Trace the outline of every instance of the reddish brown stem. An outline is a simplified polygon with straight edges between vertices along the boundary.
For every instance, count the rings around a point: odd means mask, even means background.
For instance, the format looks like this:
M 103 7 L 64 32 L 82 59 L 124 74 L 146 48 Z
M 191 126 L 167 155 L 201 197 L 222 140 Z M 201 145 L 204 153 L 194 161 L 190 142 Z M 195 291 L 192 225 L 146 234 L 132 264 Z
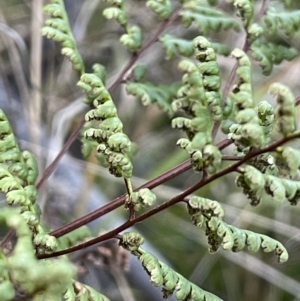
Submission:
M 127 229 L 135 224 L 140 222 L 154 215 L 175 204 L 184 200 L 184 198 L 215 180 L 238 169 L 238 167 L 245 163 L 249 160 L 255 157 L 264 153 L 273 151 L 281 145 L 286 143 L 291 140 L 300 137 L 300 132 L 293 133 L 294 134 L 284 138 L 274 143 L 263 149 L 258 149 L 253 151 L 249 153 L 239 161 L 231 165 L 217 173 L 197 183 L 176 196 L 170 200 L 160 205 L 137 217 L 135 219 L 126 221 L 125 223 L 111 231 L 110 231 L 103 235 L 95 238 L 73 247 L 50 254 L 46 254 L 38 255 L 38 259 L 54 257 L 64 255 L 87 247 L 98 243 L 114 237 L 122 231 Z
M 57 238 L 74 230 L 93 221 L 98 218 L 114 210 L 124 204 L 126 196 L 126 194 L 124 194 L 109 203 L 98 209 L 62 227 L 51 232 L 50 235 L 57 237 Z M 166 172 L 152 180 L 135 189 L 134 192 L 142 188 L 147 188 L 152 189 L 186 171 L 191 168 L 191 164 L 189 160 L 188 160 Z M 223 149 L 232 143 L 230 139 L 225 139 L 217 145 L 221 151 Z
M 57 237 L 59 237 L 72 231 L 110 212 L 114 210 L 124 204 L 126 198 L 126 194 L 124 194 L 109 203 L 98 209 L 62 227 L 51 232 L 50 235 Z M 136 191 L 142 188 L 147 188 L 151 189 L 156 187 L 165 182 L 173 178 L 191 168 L 191 165 L 189 161 L 187 161 L 175 167 L 169 171 L 137 188 L 133 191 Z

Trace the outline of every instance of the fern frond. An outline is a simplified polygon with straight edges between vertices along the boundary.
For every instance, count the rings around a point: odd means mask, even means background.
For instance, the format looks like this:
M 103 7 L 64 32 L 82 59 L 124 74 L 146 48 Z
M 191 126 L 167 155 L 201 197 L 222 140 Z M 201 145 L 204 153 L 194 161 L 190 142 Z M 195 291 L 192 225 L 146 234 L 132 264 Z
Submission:
M 52 17 L 50 19 L 46 20 L 45 25 L 42 29 L 42 34 L 55 41 L 61 43 L 62 47 L 61 53 L 65 56 L 71 61 L 73 68 L 81 74 L 85 73 L 84 72 L 84 65 L 81 57 L 78 51 L 75 40 L 72 33 L 69 23 L 68 17 L 65 8 L 63 0 L 51 0 L 51 4 L 49 4 L 44 7 L 44 11 Z
M 122 132 L 123 124 L 119 118 L 118 119 L 117 111 L 110 94 L 99 77 L 95 74 L 88 74 L 86 73 L 81 76 L 78 86 L 87 94 L 86 102 L 91 103 L 92 101 L 96 108 L 89 111 L 85 117 L 86 121 L 96 120 L 100 120 L 99 129 L 91 128 L 85 131 L 84 136 L 85 139 L 96 141 L 98 145 L 97 150 L 98 152 L 103 154 L 106 162 L 109 166 L 109 171 L 114 175 L 118 177 L 121 176 L 128 179 L 132 176 L 132 169 L 133 169 L 131 161 L 128 155 L 131 149 L 131 143 L 128 137 Z M 88 149 L 89 146 L 85 147 Z
M 284 60 L 290 61 L 298 56 L 298 51 L 294 48 L 276 44 L 269 42 L 265 43 L 257 39 L 250 47 L 251 51 L 251 56 L 257 61 L 258 61 L 263 71 L 263 75 L 269 75 L 273 69 L 273 65 L 278 65 Z
M 233 124 L 229 129 L 228 139 L 232 139 L 236 147 L 235 151 L 237 154 L 242 153 L 247 153 L 252 146 L 257 147 L 262 147 L 265 143 L 263 129 L 260 125 L 260 122 L 257 111 L 255 110 L 252 92 L 251 63 L 247 55 L 240 49 L 233 49 L 232 55 L 238 60 L 238 67 L 236 72 L 238 79 L 237 84 L 233 86 L 230 96 L 235 104 L 235 119 L 237 123 Z
M 217 251 L 221 245 L 226 250 L 230 250 L 234 252 L 238 252 L 247 247 L 250 252 L 255 253 L 261 248 L 265 252 L 270 252 L 274 251 L 278 258 L 278 262 L 285 262 L 288 258 L 288 253 L 281 243 L 267 236 L 255 233 L 251 231 L 240 229 L 228 224 L 223 221 L 224 214 L 224 210 L 218 202 L 194 196 L 188 201 L 188 210 L 194 225 L 198 227 L 204 227 L 206 236 L 208 237 L 209 250 L 213 253 Z M 255 180 L 256 185 L 260 184 Z
M 37 260 L 35 252 L 35 246 L 32 241 L 32 232 L 29 228 L 24 219 L 17 210 L 9 208 L 3 208 L 0 213 L 0 223 L 15 230 L 18 238 L 13 250 L 7 258 L 0 249 L 1 263 L 1 275 L 0 284 L 1 300 L 12 300 L 15 296 L 16 292 L 22 291 L 25 297 L 36 300 L 60 300 L 66 289 L 69 285 L 75 275 L 75 267 L 64 259 L 57 259 L 53 265 L 50 261 Z M 50 269 L 48 265 L 52 265 Z M 3 298 L 5 295 L 7 299 Z
M 141 235 L 133 231 L 124 233 L 122 238 L 119 243 L 121 246 L 129 251 L 134 255 L 138 257 L 139 260 L 147 272 L 150 278 L 151 283 L 155 286 L 162 286 L 162 290 L 164 298 L 170 297 L 175 291 L 176 300 L 184 300 L 207 301 L 207 300 L 214 301 L 221 301 L 220 298 L 210 293 L 203 290 L 195 285 L 163 263 L 158 260 L 155 256 L 141 248 L 141 246 L 144 241 Z
M 168 19 L 172 13 L 172 9 L 170 0 L 149 0 L 146 2 L 146 6 L 151 8 L 160 18 L 164 19 Z
M 144 78 L 147 72 L 147 67 L 146 65 L 138 64 L 132 69 L 132 79 L 136 82 L 141 82 Z
M 161 36 L 159 40 L 161 41 L 166 52 L 166 59 L 169 60 L 174 58 L 177 53 L 184 56 L 188 57 L 192 56 L 194 52 L 194 48 L 192 43 L 189 40 L 181 39 L 169 34 L 164 34 L 166 35 Z
M 143 188 L 138 191 L 131 194 L 126 201 L 126 207 L 128 207 L 128 209 L 131 204 L 134 206 L 134 210 L 136 211 L 140 211 L 143 208 L 151 206 L 155 203 L 156 199 L 156 195 L 150 190 L 147 188 Z
M 194 21 L 198 27 L 203 35 L 208 35 L 212 31 L 217 32 L 221 30 L 228 30 L 230 29 L 239 30 L 239 25 L 235 19 L 228 17 L 221 12 L 212 7 L 206 6 L 202 4 L 197 3 L 197 1 L 189 1 L 183 5 L 184 10 L 180 13 L 182 22 L 185 27 L 190 27 Z
M 127 82 L 126 89 L 128 93 L 136 96 L 141 99 L 143 105 L 147 106 L 154 103 L 157 103 L 159 107 L 165 111 L 170 115 L 174 114 L 172 109 L 171 103 L 177 92 L 181 83 L 175 83 L 169 86 L 165 85 L 153 85 L 152 83 L 146 82 L 147 83 Z
M 250 0 L 228 0 L 228 2 L 232 2 L 237 9 L 237 14 L 241 19 L 243 22 L 245 28 L 247 29 L 251 23 L 253 18 L 254 10 L 254 5 L 252 1 Z
M 274 109 L 272 105 L 266 101 L 261 101 L 263 102 L 260 102 L 256 110 L 257 110 L 257 114 L 260 121 L 259 123 L 260 125 L 263 129 L 264 134 L 266 143 L 269 143 L 271 139 L 271 133 L 273 129 L 274 125 L 275 116 L 274 113 Z
M 4 112 L 0 108 L 0 158 L 2 158 L 2 162 L 0 162 L 0 191 L 6 194 L 6 202 L 10 205 L 19 206 L 21 209 L 21 213 L 30 227 L 33 236 L 33 240 L 38 251 L 42 253 L 55 250 L 57 246 L 56 240 L 53 236 L 48 235 L 40 224 L 40 210 L 36 201 L 38 197 L 38 193 L 35 184 L 38 174 L 38 169 L 35 157 L 28 151 L 21 152 L 19 148 L 10 124 Z M 36 239 L 38 235 L 40 239 Z
M 283 32 L 286 36 L 291 37 L 295 35 L 300 29 L 300 12 L 299 10 L 289 11 L 278 11 L 273 7 L 269 7 L 263 20 L 269 32 L 273 34 L 280 32 Z
M 221 83 L 218 65 L 216 59 L 216 55 L 210 43 L 203 37 L 196 37 L 193 41 L 196 57 L 201 63 L 199 66 L 190 61 L 186 60 L 181 61 L 179 65 L 180 69 L 185 72 L 182 79 L 184 85 L 177 91 L 177 99 L 173 101 L 172 105 L 174 110 L 182 110 L 192 118 L 179 117 L 172 119 L 172 128 L 180 128 L 186 132 L 188 139 L 183 138 L 178 140 L 177 145 L 185 149 L 190 155 L 194 170 L 199 171 L 204 169 L 211 174 L 215 173 L 221 166 L 221 155 L 219 149 L 212 144 L 212 131 L 214 122 L 219 121 L 222 117 L 222 111 L 220 89 Z
M 264 174 L 256 168 L 252 166 L 248 165 L 240 170 L 241 174 L 236 178 L 236 185 L 243 188 L 243 193 L 247 195 L 251 200 L 251 205 L 257 205 L 261 201 L 262 195 L 266 193 L 266 194 L 270 195 L 273 201 L 280 203 L 285 201 L 289 201 L 291 205 L 295 205 L 298 203 L 300 196 L 300 182 L 282 178 L 280 178 L 271 174 Z
M 106 8 L 103 12 L 103 16 L 108 19 L 115 19 L 119 24 L 123 26 L 126 32 L 120 37 L 120 41 L 130 52 L 135 52 L 141 48 L 142 44 L 142 31 L 140 27 L 136 25 L 130 26 L 129 23 L 127 13 L 125 9 L 124 1 L 122 0 L 118 1 L 106 0 L 104 1 L 107 2 L 113 7 Z M 154 0 L 149 2 L 155 2 Z
M 140 27 L 136 26 L 131 26 L 133 27 L 128 28 L 127 33 L 122 35 L 120 39 L 121 44 L 123 44 L 129 51 L 134 52 L 135 52 L 141 48 L 142 44 L 142 31 Z
M 282 84 L 278 83 L 273 83 L 269 88 L 269 93 L 277 96 L 277 101 L 278 105 L 275 110 L 275 129 L 280 133 L 285 136 L 286 136 L 292 133 L 296 130 L 295 104 L 295 98 L 293 94 L 289 88 Z
M 283 147 L 278 147 L 276 150 L 275 159 L 275 163 L 280 169 L 280 171 L 281 175 L 286 176 L 290 176 L 288 177 L 294 178 L 297 176 L 297 172 L 300 166 L 300 151 L 291 147 L 287 146 L 281 146 Z

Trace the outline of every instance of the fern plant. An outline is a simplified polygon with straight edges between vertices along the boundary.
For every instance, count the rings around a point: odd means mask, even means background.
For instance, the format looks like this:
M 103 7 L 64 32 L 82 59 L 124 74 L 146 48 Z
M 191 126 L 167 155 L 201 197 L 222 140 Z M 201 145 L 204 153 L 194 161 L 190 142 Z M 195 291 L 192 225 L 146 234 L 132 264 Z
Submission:
M 215 253 L 222 247 L 225 251 L 274 252 L 279 263 L 287 262 L 289 254 L 281 242 L 264 234 L 240 228 L 225 221 L 225 211 L 220 202 L 206 197 L 202 192 L 210 183 L 231 173 L 237 173 L 235 184 L 250 201 L 253 206 L 269 201 L 276 203 L 287 202 L 291 205 L 297 205 L 300 195 L 300 183 L 299 178 L 300 158 L 296 143 L 300 137 L 295 110 L 299 102 L 289 87 L 279 82 L 271 83 L 268 92 L 276 97 L 276 104 L 262 99 L 258 103 L 254 94 L 253 71 L 255 64 L 259 64 L 264 75 L 270 75 L 274 66 L 298 57 L 298 50 L 286 43 L 288 38 L 299 39 L 300 21 L 300 10 L 292 9 L 291 1 L 262 1 L 259 12 L 253 0 L 229 0 L 230 8 L 222 9 L 221 1 L 191 0 L 172 1 L 150 0 L 143 4 L 145 11 L 153 14 L 162 24 L 148 41 L 143 35 L 143 27 L 135 24 L 125 0 L 106 0 L 102 14 L 110 22 L 117 22 L 122 29 L 119 43 L 132 55 L 129 61 L 110 87 L 106 83 L 106 67 L 95 61 L 89 73 L 72 32 L 63 0 L 53 0 L 43 8 L 49 16 L 41 33 L 61 45 L 61 54 L 69 60 L 78 76 L 77 87 L 84 95 L 84 102 L 88 111 L 66 143 L 70 144 L 81 130 L 82 153 L 85 158 L 95 155 L 99 164 L 107 168 L 113 176 L 124 180 L 126 193 L 100 208 L 55 230 L 49 230 L 43 221 L 38 199 L 38 190 L 50 175 L 67 148 L 66 146 L 37 182 L 38 170 L 34 155 L 28 151 L 21 151 L 11 126 L 4 112 L 0 110 L 0 191 L 4 193 L 7 204 L 0 214 L 0 222 L 9 229 L 1 244 L 0 300 L 17 300 L 23 298 L 34 300 L 109 300 L 106 296 L 76 279 L 76 270 L 67 254 L 113 239 L 118 240 L 119 246 L 138 258 L 154 286 L 162 287 L 162 297 L 167 298 L 173 295 L 179 300 L 208 301 L 227 299 L 226 295 L 204 290 L 143 248 L 144 239 L 137 231 L 122 232 L 178 203 L 185 203 L 193 225 L 205 231 L 209 253 Z M 145 106 L 157 104 L 172 128 L 182 130 L 186 136 L 178 139 L 177 144 L 190 159 L 139 187 L 133 185 L 135 145 L 126 133 L 122 114 L 113 92 L 122 83 L 128 94 L 132 95 Z M 177 65 L 181 80 L 159 84 L 148 79 L 147 70 L 151 67 L 138 61 L 142 56 L 156 42 L 160 44 L 170 65 Z M 191 168 L 198 174 L 197 182 L 164 203 L 151 190 Z M 85 225 L 122 206 L 128 217 L 125 222 L 103 234 L 96 235 Z M 230 45 L 214 42 L 214 35 L 220 32 L 244 31 L 245 39 L 243 47 L 231 49 Z M 237 61 L 227 80 L 223 81 L 220 57 L 230 57 Z M 183 37 L 167 31 L 175 22 Z M 223 149 L 232 144 L 230 156 L 223 153 Z M 17 241 L 10 249 L 12 238 L 16 233 Z M 220 143 L 215 142 L 219 136 L 224 137 Z M 226 158 L 234 162 L 230 164 L 226 163 Z M 227 13 L 234 10 L 236 14 Z

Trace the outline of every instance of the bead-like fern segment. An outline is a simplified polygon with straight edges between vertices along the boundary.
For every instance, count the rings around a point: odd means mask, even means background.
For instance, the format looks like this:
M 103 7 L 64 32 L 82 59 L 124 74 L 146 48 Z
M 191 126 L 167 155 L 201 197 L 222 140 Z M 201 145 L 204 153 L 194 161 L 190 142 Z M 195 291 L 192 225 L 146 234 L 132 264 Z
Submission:
M 253 253 L 258 252 L 260 248 L 265 252 L 270 252 L 274 251 L 278 258 L 278 262 L 285 262 L 288 258 L 288 253 L 281 243 L 267 236 L 255 233 L 251 231 L 240 229 L 233 226 L 229 225 L 223 221 L 224 211 L 218 202 L 194 196 L 188 201 L 188 210 L 194 224 L 198 227 L 202 227 L 205 229 L 205 233 L 208 238 L 209 249 L 212 253 L 216 252 L 221 245 L 226 250 L 230 250 L 234 252 L 240 251 L 247 247 L 248 250 Z
M 260 102 L 257 108 L 256 108 L 260 126 L 263 128 L 264 135 L 266 144 L 270 142 L 271 140 L 271 135 L 272 129 L 273 131 L 275 117 L 274 110 L 273 106 L 265 100 Z
M 243 22 L 245 28 L 247 29 L 251 23 L 252 21 L 254 10 L 254 5 L 252 1 L 250 0 L 228 0 L 228 2 L 232 2 L 233 4 L 237 9 L 237 14 L 241 19 Z
M 236 184 L 243 189 L 243 193 L 246 194 L 251 201 L 251 205 L 257 205 L 261 200 L 263 194 L 267 194 L 271 197 L 273 201 L 280 203 L 286 201 L 290 202 L 291 205 L 295 205 L 298 203 L 300 195 L 300 182 L 282 178 L 269 174 L 264 174 L 254 167 L 249 165 L 247 165 L 240 170 L 241 174 L 236 178 Z
M 229 129 L 230 132 L 228 136 L 235 144 L 237 153 L 247 153 L 251 147 L 262 147 L 265 143 L 263 129 L 260 125 L 260 120 L 254 107 L 254 103 L 252 93 L 251 64 L 249 59 L 245 53 L 241 50 L 236 48 L 231 54 L 238 60 L 238 67 L 236 72 L 238 80 L 237 84 L 233 86 L 231 95 L 230 96 L 233 100 L 236 108 L 235 115 L 236 124 L 233 124 Z
M 44 11 L 52 17 L 50 19 L 46 20 L 45 25 L 42 29 L 42 34 L 55 41 L 61 43 L 62 47 L 61 53 L 67 57 L 71 61 L 73 68 L 81 74 L 85 73 L 84 72 L 84 65 L 81 57 L 78 51 L 75 40 L 72 33 L 69 23 L 68 17 L 65 8 L 63 0 L 51 0 L 51 3 L 45 6 Z
M 119 24 L 123 26 L 126 32 L 120 37 L 120 41 L 129 51 L 134 52 L 141 48 L 142 44 L 142 32 L 140 27 L 136 25 L 130 26 L 129 24 L 127 15 L 124 4 L 124 0 L 104 0 L 108 3 L 113 7 L 106 8 L 103 12 L 104 17 L 108 19 L 115 19 Z
M 169 0 L 149 0 L 146 2 L 146 6 L 152 9 L 160 18 L 164 19 L 168 19 L 170 16 L 172 12 L 171 1 Z
M 251 205 L 255 206 L 259 204 L 261 200 L 265 185 L 265 179 L 264 174 L 254 167 L 249 165 L 248 165 L 241 169 L 242 174 L 237 177 L 236 180 L 236 185 L 243 188 L 243 192 L 251 201 Z
M 278 105 L 275 110 L 275 129 L 280 133 L 285 136 L 286 136 L 294 132 L 296 128 L 295 109 L 295 98 L 290 89 L 284 85 L 279 83 L 273 83 L 269 88 L 269 93 L 277 96 L 277 101 Z
M 156 199 L 156 195 L 150 190 L 147 188 L 143 188 L 136 192 L 132 192 L 131 194 L 126 201 L 126 207 L 128 207 L 131 205 L 133 205 L 134 209 L 134 211 L 139 211 L 143 208 L 151 206 L 155 203 Z
M 277 44 L 270 42 L 267 43 L 259 39 L 253 42 L 250 47 L 251 51 L 251 56 L 257 61 L 258 61 L 262 69 L 264 75 L 269 75 L 273 69 L 273 65 L 278 65 L 284 60 L 290 61 L 298 56 L 298 51 L 294 48 L 283 45 Z
M 88 102 L 94 101 L 93 103 L 96 108 L 91 110 L 86 114 L 85 118 L 87 122 L 89 121 L 96 120 L 100 121 L 99 128 L 89 128 L 84 134 L 86 139 L 90 139 L 98 142 L 97 151 L 103 154 L 107 163 L 109 164 L 109 171 L 116 176 L 120 177 L 121 176 L 128 179 L 132 176 L 132 164 L 128 154 L 131 149 L 131 143 L 128 137 L 122 131 L 123 125 L 117 114 L 117 110 L 109 93 L 99 77 L 94 74 L 83 74 L 78 82 L 78 86 L 83 89 L 87 96 Z
M 223 118 L 222 109 L 222 101 L 220 92 L 221 82 L 219 68 L 216 58 L 215 52 L 210 42 L 203 37 L 198 37 L 193 40 L 194 47 L 196 50 L 196 57 L 201 63 L 199 69 L 203 79 L 203 85 L 205 90 L 205 94 L 212 119 L 215 121 L 219 121 Z
M 164 298 L 168 298 L 174 293 L 177 300 L 186 300 L 204 301 L 208 300 L 215 301 L 221 301 L 220 298 L 210 293 L 203 290 L 195 285 L 163 263 L 158 260 L 155 256 L 141 248 L 141 246 L 144 241 L 140 234 L 133 231 L 124 233 L 122 238 L 119 243 L 122 247 L 128 250 L 137 257 L 147 272 L 150 278 L 151 283 L 155 286 L 162 286 L 162 290 Z
M 0 176 L 0 191 L 6 195 L 6 200 L 9 205 L 19 206 L 21 209 L 21 214 L 26 221 L 32 231 L 33 236 L 33 240 L 39 252 L 54 251 L 57 246 L 56 239 L 53 237 L 48 235 L 40 224 L 40 215 L 41 213 L 38 205 L 36 202 L 38 194 L 35 184 L 38 174 L 38 170 L 37 163 L 33 155 L 28 151 L 21 152 L 19 148 L 13 132 L 4 112 L 0 109 Z
M 178 65 L 181 70 L 186 72 L 182 79 L 184 85 L 178 90 L 177 98 L 172 105 L 174 110 L 182 110 L 192 118 L 179 117 L 172 119 L 172 127 L 180 128 L 186 132 L 188 139 L 181 139 L 176 143 L 189 152 L 195 171 L 204 169 L 209 173 L 215 173 L 219 168 L 221 164 L 221 154 L 217 147 L 211 144 L 212 140 L 211 134 L 214 121 L 219 121 L 222 116 L 221 98 L 219 90 L 221 83 L 218 65 L 216 61 L 216 55 L 210 43 L 204 37 L 199 37 L 194 40 L 193 44 L 196 51 L 196 57 L 201 63 L 199 67 L 190 61 L 184 60 Z
M 228 17 L 220 11 L 214 8 L 209 6 L 202 2 L 196 1 L 189 1 L 183 4 L 183 11 L 180 13 L 182 22 L 185 27 L 190 27 L 194 21 L 196 25 L 197 25 L 203 35 L 207 35 L 212 31 L 216 32 L 216 31 L 233 29 L 235 30 L 239 30 L 239 25 L 235 19 Z
M 291 147 L 287 146 L 281 146 L 283 147 L 279 147 L 276 149 L 275 160 L 276 165 L 280 168 L 280 174 L 284 176 L 288 176 L 292 178 L 296 178 L 298 170 L 300 167 L 300 151 Z
M 284 33 L 286 36 L 291 37 L 295 35 L 300 29 L 300 12 L 299 10 L 287 11 L 284 10 L 278 11 L 273 7 L 270 6 L 263 20 L 270 33 L 276 33 L 276 34 L 280 32 Z
M 176 37 L 176 36 L 170 34 L 166 34 L 162 36 L 159 39 L 162 43 L 166 53 L 166 59 L 168 60 L 172 59 L 176 57 L 176 55 L 181 55 L 187 57 L 191 57 L 194 53 L 194 49 L 193 42 L 189 40 Z M 211 43 L 211 46 L 217 54 L 228 56 L 230 52 L 229 48 L 225 45 L 217 43 Z

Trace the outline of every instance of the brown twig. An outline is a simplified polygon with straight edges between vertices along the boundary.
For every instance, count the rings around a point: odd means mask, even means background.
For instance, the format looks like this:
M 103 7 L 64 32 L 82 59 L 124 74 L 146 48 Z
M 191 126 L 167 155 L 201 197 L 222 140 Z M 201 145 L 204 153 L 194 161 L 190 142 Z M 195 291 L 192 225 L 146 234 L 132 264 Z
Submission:
M 116 236 L 122 231 L 127 229 L 135 224 L 140 222 L 158 213 L 171 206 L 184 200 L 184 198 L 193 193 L 197 190 L 207 185 L 213 181 L 219 178 L 237 170 L 239 166 L 245 163 L 249 160 L 255 157 L 264 153 L 273 151 L 281 145 L 286 143 L 291 140 L 296 138 L 300 138 L 300 132 L 295 132 L 295 133 L 276 142 L 263 149 L 258 149 L 253 151 L 249 153 L 240 160 L 217 173 L 201 181 L 190 187 L 170 200 L 160 205 L 137 217 L 135 219 L 126 221 L 125 223 L 111 231 L 110 231 L 105 234 L 80 244 L 73 247 L 50 254 L 46 254 L 38 255 L 39 259 L 54 257 L 63 255 L 68 254 L 73 252 L 90 246 L 106 240 Z
M 0 244 L 0 248 L 2 248 L 2 249 L 6 247 L 6 246 L 10 241 L 14 235 L 15 231 L 16 230 L 10 229 L 1 241 Z
M 300 95 L 296 97 L 295 100 L 295 106 L 298 106 L 300 103 Z
M 225 155 L 223 155 L 222 158 L 223 161 L 237 161 L 243 158 L 244 157 L 239 156 Z
M 98 209 L 78 219 L 51 232 L 50 235 L 57 237 L 57 238 L 74 230 L 93 221 L 102 216 L 114 210 L 124 204 L 126 198 L 126 194 L 124 194 L 109 203 Z M 165 182 L 190 169 L 191 165 L 190 161 L 188 160 L 166 172 L 152 180 L 135 189 L 134 192 L 142 188 L 147 188 L 151 189 L 156 187 Z M 233 142 L 229 139 L 225 139 L 218 144 L 217 145 L 221 151 Z

